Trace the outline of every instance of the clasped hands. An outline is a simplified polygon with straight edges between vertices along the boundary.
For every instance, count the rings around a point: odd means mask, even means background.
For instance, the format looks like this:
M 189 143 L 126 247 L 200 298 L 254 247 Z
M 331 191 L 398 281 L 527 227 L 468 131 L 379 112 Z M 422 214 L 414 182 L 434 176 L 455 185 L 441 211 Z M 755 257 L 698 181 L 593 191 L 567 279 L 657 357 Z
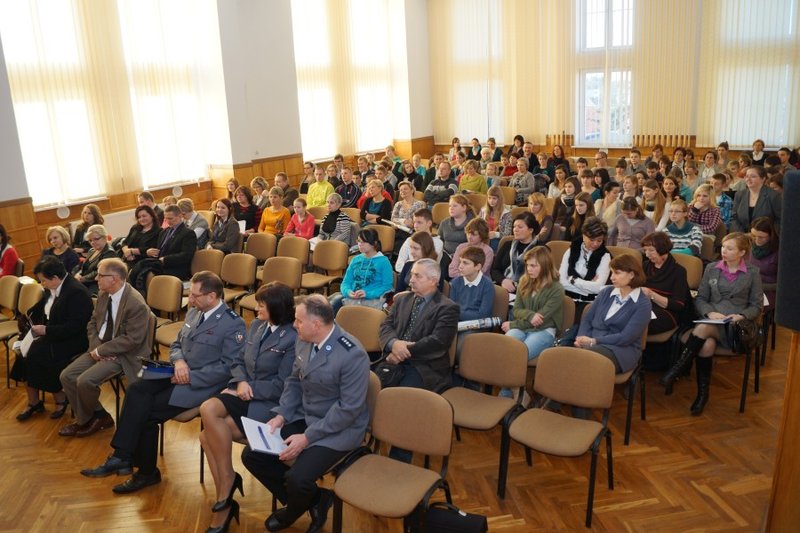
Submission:
M 292 434 L 283 441 L 287 444 L 287 448 L 278 456 L 281 461 L 286 461 L 293 460 L 308 446 L 309 442 L 304 433 Z M 271 434 L 285 425 L 285 418 L 281 415 L 278 415 L 266 422 Z
M 414 342 L 405 341 L 398 339 L 393 342 L 391 352 L 387 355 L 386 360 L 388 363 L 395 364 L 399 364 L 410 358 L 412 354 L 410 353 L 409 348 L 415 344 Z

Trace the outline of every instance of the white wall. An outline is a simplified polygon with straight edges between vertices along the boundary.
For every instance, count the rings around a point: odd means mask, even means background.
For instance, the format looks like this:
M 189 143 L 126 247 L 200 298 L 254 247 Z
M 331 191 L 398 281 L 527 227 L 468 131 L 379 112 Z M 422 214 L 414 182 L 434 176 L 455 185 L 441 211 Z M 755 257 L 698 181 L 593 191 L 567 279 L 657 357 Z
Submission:
M 301 152 L 301 147 L 296 77 L 292 33 L 290 0 L 217 0 L 228 117 L 233 163 L 244 163 L 252 160 Z
M 2 42 L 0 42 L 0 201 L 22 198 L 29 196 L 25 175 L 12 101 L 8 77 L 2 47 Z
M 408 71 L 410 138 L 433 136 L 432 97 L 429 56 L 428 19 L 427 0 L 405 0 L 406 8 L 406 18 L 405 23 Z

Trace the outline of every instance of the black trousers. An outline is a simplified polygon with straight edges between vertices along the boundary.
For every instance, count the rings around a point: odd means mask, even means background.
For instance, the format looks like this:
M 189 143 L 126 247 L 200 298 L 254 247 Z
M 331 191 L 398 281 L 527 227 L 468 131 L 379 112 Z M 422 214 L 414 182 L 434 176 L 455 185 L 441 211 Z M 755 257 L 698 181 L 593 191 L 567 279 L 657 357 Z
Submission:
M 319 490 L 316 484 L 317 479 L 323 475 L 344 456 L 348 453 L 321 446 L 311 446 L 301 452 L 291 467 L 279 460 L 279 456 L 252 451 L 249 446 L 243 450 L 241 458 L 244 465 L 280 502 L 286 505 L 287 519 L 294 521 L 311 507 L 318 495 Z M 291 435 L 302 433 L 306 430 L 305 420 L 300 420 L 284 426 L 281 430 L 281 435 L 284 439 Z
M 156 470 L 158 447 L 158 424 L 171 418 L 186 410 L 186 408 L 169 405 L 169 399 L 174 386 L 168 378 L 159 380 L 140 380 L 132 384 L 127 388 L 116 431 L 110 444 L 115 450 L 113 455 L 121 459 L 132 462 L 134 466 L 138 467 L 141 474 L 151 474 Z

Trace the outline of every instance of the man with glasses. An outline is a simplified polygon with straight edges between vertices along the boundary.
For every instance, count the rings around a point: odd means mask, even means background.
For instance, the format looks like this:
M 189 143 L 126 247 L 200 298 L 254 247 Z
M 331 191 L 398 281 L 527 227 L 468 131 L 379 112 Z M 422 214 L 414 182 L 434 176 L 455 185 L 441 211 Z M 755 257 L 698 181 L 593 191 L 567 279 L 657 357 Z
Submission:
M 598 151 L 594 157 L 595 165 L 596 166 L 591 169 L 594 174 L 598 169 L 603 168 L 610 172 L 608 174 L 612 174 L 615 172 L 613 168 L 608 166 L 608 154 L 603 151 Z
M 121 259 L 111 258 L 100 261 L 96 278 L 99 294 L 92 317 L 88 324 L 89 351 L 81 355 L 62 371 L 60 380 L 68 401 L 75 413 L 76 420 L 60 429 L 59 435 L 65 437 L 87 437 L 101 430 L 114 427 L 114 420 L 99 402 L 100 385 L 123 371 L 129 385 L 135 383 L 141 365 L 137 358 L 149 356 L 148 329 L 150 311 L 141 295 L 126 282 L 127 268 Z
M 230 368 L 234 359 L 244 347 L 245 322 L 223 302 L 223 283 L 217 275 L 203 270 L 192 277 L 189 298 L 192 308 L 188 311 L 184 325 L 170 348 L 169 357 L 174 366 L 174 375 L 163 379 L 141 380 L 128 387 L 116 431 L 111 442 L 113 452 L 102 465 L 95 468 L 82 470 L 81 474 L 88 477 L 104 477 L 112 474 L 127 475 L 132 473 L 135 466 L 139 468 L 128 480 L 113 487 L 113 492 L 121 494 L 134 492 L 161 481 L 161 474 L 156 466 L 158 442 L 158 424 L 199 405 L 214 394 L 225 388 L 231 377 Z

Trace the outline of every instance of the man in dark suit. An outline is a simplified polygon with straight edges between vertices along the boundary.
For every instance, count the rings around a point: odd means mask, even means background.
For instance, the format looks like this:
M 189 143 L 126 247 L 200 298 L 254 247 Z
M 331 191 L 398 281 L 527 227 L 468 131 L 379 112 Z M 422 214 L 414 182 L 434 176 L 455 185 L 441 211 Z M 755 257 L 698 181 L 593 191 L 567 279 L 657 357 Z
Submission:
M 412 266 L 410 283 L 411 292 L 396 297 L 387 318 L 382 324 L 380 330 L 380 340 L 388 363 L 403 365 L 404 375 L 399 385 L 422 388 L 439 393 L 449 386 L 450 374 L 449 348 L 456 335 L 459 316 L 459 306 L 437 290 L 441 270 L 439 264 L 431 259 L 420 259 Z
M 192 277 L 189 300 L 193 307 L 187 314 L 185 324 L 170 348 L 170 360 L 174 366 L 174 375 L 170 378 L 151 380 L 140 380 L 128 387 L 117 429 L 111 442 L 114 451 L 103 464 L 95 468 L 82 470 L 81 474 L 88 477 L 104 477 L 112 474 L 129 475 L 135 465 L 139 469 L 132 477 L 111 489 L 116 493 L 130 493 L 160 482 L 161 476 L 157 466 L 158 424 L 176 416 L 184 411 L 198 406 L 214 394 L 225 388 L 231 377 L 230 370 L 234 357 L 244 347 L 245 327 L 243 320 L 222 301 L 223 283 L 216 274 L 203 270 Z
M 333 309 L 322 295 L 311 295 L 302 300 L 296 308 L 295 327 L 299 338 L 292 375 L 286 379 L 279 406 L 272 409 L 275 416 L 268 423 L 272 431 L 279 430 L 288 447 L 278 456 L 254 452 L 248 447 L 242 452 L 242 462 L 253 475 L 287 506 L 271 514 L 264 523 L 268 531 L 277 531 L 289 527 L 308 509 L 312 520 L 308 531 L 314 533 L 322 528 L 333 500 L 331 492 L 317 488 L 316 480 L 350 451 L 362 444 L 369 418 L 366 400 L 369 381 L 369 359 L 361 343 L 335 325 Z M 294 464 L 290 467 L 284 462 L 292 460 Z
M 88 352 L 79 356 L 61 373 L 60 379 L 66 395 L 76 414 L 76 421 L 62 428 L 58 435 L 84 437 L 114 426 L 114 420 L 98 401 L 101 384 L 123 371 L 129 385 L 135 382 L 141 365 L 137 358 L 149 356 L 148 330 L 150 311 L 140 294 L 127 283 L 127 268 L 121 259 L 103 259 L 98 266 L 97 282 L 100 293 L 92 317 L 87 327 L 89 342 Z

